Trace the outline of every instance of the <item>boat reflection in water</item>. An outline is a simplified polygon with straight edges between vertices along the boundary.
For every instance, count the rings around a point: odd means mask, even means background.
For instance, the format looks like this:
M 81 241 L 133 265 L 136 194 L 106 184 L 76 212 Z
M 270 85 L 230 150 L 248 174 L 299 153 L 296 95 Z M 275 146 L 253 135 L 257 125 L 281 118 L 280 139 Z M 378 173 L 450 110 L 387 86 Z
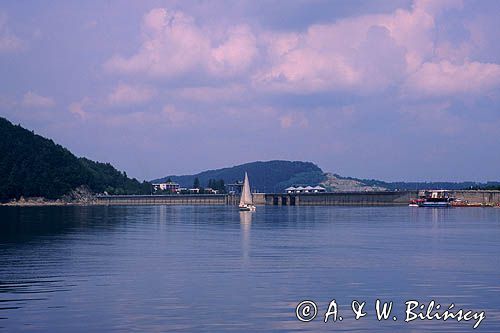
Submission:
M 240 227 L 242 238 L 242 243 L 241 241 L 244 261 L 248 259 L 249 254 L 250 242 L 250 234 L 252 219 L 252 212 L 248 211 L 241 211 L 239 212 L 240 222 Z

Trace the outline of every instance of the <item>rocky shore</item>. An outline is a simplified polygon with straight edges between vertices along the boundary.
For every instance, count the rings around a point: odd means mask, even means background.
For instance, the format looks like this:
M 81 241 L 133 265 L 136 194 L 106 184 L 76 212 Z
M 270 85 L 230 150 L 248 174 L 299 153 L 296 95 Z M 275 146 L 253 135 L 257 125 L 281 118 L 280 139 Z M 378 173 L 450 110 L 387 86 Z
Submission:
M 94 193 L 93 193 L 85 186 L 80 186 L 69 193 L 58 199 L 49 199 L 41 197 L 31 197 L 27 198 L 21 197 L 18 199 L 14 199 L 5 203 L 0 204 L 0 205 L 5 206 L 58 206 L 81 205 L 97 205 L 99 204 Z

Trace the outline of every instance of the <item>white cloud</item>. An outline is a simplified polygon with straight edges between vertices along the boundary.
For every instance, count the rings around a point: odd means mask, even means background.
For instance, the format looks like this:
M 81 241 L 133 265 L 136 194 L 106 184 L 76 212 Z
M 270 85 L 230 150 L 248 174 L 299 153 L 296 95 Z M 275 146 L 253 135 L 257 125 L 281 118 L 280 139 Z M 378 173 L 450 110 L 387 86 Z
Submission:
M 33 92 L 29 91 L 29 92 L 25 93 L 22 100 L 21 104 L 23 107 L 30 108 L 49 108 L 55 106 L 55 102 L 53 98 L 40 95 L 37 94 Z
M 209 52 L 210 47 L 209 40 L 204 36 L 202 31 L 195 25 L 192 18 L 183 14 L 182 12 L 168 11 L 163 8 L 158 8 L 150 11 L 143 19 L 143 42 L 140 49 L 136 54 L 129 58 L 125 58 L 121 56 L 116 56 L 107 62 L 106 67 L 110 70 L 127 73 L 145 73 L 152 76 L 174 76 L 187 71 L 201 65 Z
M 249 67 L 258 54 L 257 43 L 256 39 L 248 26 L 238 26 L 229 30 L 227 39 L 219 46 L 212 49 L 211 54 L 211 66 L 210 68 L 212 73 L 236 74 L 241 73 Z
M 466 92 L 480 94 L 483 90 L 497 86 L 497 64 L 473 60 L 474 44 L 478 38 L 476 33 L 457 44 L 436 36 L 439 30 L 438 23 L 443 24 L 442 16 L 448 15 L 450 9 L 462 9 L 462 1 L 448 0 L 437 1 L 415 0 L 410 9 L 397 9 L 391 13 L 356 16 L 342 19 L 331 23 L 313 24 L 301 32 L 254 31 L 247 25 L 234 25 L 223 28 L 221 32 L 213 27 L 199 25 L 194 18 L 182 12 L 156 8 L 144 15 L 142 25 L 142 42 L 137 52 L 130 56 L 116 55 L 105 63 L 105 68 L 112 72 L 170 79 L 186 76 L 191 79 L 182 82 L 189 87 L 174 90 L 183 100 L 190 97 L 203 102 L 215 102 L 219 96 L 222 100 L 229 100 L 232 90 L 238 98 L 243 98 L 240 91 L 250 90 L 262 93 L 273 92 L 290 92 L 303 94 L 334 91 L 363 95 L 379 93 L 394 88 L 408 95 L 414 93 L 440 95 L 446 95 Z M 123 94 L 116 90 L 109 98 L 111 104 L 118 104 L 119 99 L 141 102 L 151 97 L 146 91 L 136 95 L 123 89 Z M 208 77 L 215 80 L 224 79 L 217 82 L 217 87 L 199 86 Z M 202 78 L 190 87 L 196 77 Z
M 466 44 L 460 45 L 458 49 L 452 49 L 447 43 L 436 45 L 436 16 L 443 14 L 447 9 L 463 7 L 460 1 L 438 1 L 416 0 L 410 10 L 399 9 L 389 14 L 367 15 L 343 19 L 331 24 L 317 24 L 310 26 L 304 33 L 268 33 L 264 38 L 268 52 L 267 65 L 260 69 L 253 77 L 254 85 L 265 90 L 271 89 L 304 93 L 322 91 L 347 91 L 358 94 L 379 92 L 393 86 L 399 86 L 409 78 L 413 81 L 417 80 L 421 73 L 430 74 L 429 66 L 443 68 L 439 60 L 452 54 L 455 61 L 465 59 L 470 48 Z M 483 86 L 491 85 L 496 73 L 495 67 L 488 64 L 475 63 L 472 67 L 468 64 L 454 68 L 455 74 L 436 83 L 450 84 L 454 78 L 463 78 L 472 76 L 474 72 L 487 79 L 487 84 L 477 77 L 468 82 L 469 90 L 479 92 Z M 405 86 L 421 89 L 423 84 L 413 83 Z M 447 88 L 434 90 L 438 93 L 448 89 Z
M 144 16 L 142 25 L 143 41 L 139 51 L 130 57 L 124 57 L 118 54 L 105 63 L 105 67 L 112 72 L 146 74 L 150 76 L 165 77 L 174 77 L 192 71 L 200 70 L 206 73 L 214 75 L 233 75 L 239 73 L 250 65 L 257 53 L 256 40 L 249 28 L 244 26 L 240 26 L 229 29 L 225 38 L 219 43 L 211 39 L 211 32 L 203 29 L 197 25 L 193 18 L 179 11 L 171 11 L 164 8 L 157 8 L 152 10 Z
M 422 9 L 421 6 L 415 6 L 413 10 L 398 10 L 390 14 L 368 15 L 344 19 L 331 24 L 318 24 L 310 26 L 305 33 L 271 34 L 267 36 L 268 47 L 270 51 L 269 66 L 257 74 L 254 78 L 257 84 L 263 83 L 280 89 L 306 91 L 330 90 L 375 91 L 384 89 L 398 81 L 420 65 L 424 59 L 432 56 L 433 48 L 432 30 L 434 26 L 434 20 L 431 14 Z
M 148 101 L 152 99 L 156 94 L 156 90 L 152 88 L 148 87 L 135 85 L 119 84 L 108 96 L 108 103 L 111 105 L 120 106 L 127 105 L 140 104 Z

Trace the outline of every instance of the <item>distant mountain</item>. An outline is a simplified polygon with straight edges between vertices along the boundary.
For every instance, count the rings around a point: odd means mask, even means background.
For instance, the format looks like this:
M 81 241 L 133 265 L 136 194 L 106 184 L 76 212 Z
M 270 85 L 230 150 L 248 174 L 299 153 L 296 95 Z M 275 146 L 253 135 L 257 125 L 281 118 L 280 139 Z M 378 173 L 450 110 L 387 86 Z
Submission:
M 231 167 L 205 171 L 191 175 L 173 175 L 153 180 L 153 183 L 166 181 L 168 179 L 179 183 L 181 187 L 192 188 L 196 178 L 198 178 L 202 187 L 206 187 L 211 179 L 223 179 L 226 185 L 243 179 L 245 171 L 248 172 L 252 189 L 262 192 L 282 192 L 285 188 L 295 185 L 321 185 L 331 192 L 376 191 L 399 190 L 440 189 L 456 190 L 463 189 L 494 189 L 500 186 L 499 182 L 478 183 L 474 182 L 388 182 L 372 179 L 363 179 L 341 176 L 337 174 L 323 172 L 321 168 L 310 162 L 274 160 L 272 161 L 261 161 L 248 163 Z
M 146 182 L 141 183 L 135 179 L 131 179 L 108 163 L 101 163 L 92 161 L 85 158 L 78 158 L 68 150 L 52 141 L 25 129 L 18 125 L 14 125 L 0 116 L 0 202 L 13 198 L 26 197 L 33 197 L 58 198 L 76 188 L 82 185 L 87 186 L 92 192 L 105 192 L 116 194 L 129 194 L 150 193 L 150 184 Z
M 316 165 L 310 162 L 292 161 L 274 160 L 272 161 L 261 161 L 248 163 L 226 168 L 205 171 L 197 174 L 177 176 L 173 175 L 153 180 L 152 183 L 165 181 L 169 178 L 173 181 L 179 183 L 181 187 L 185 187 L 189 188 L 193 186 L 195 178 L 199 179 L 201 186 L 207 186 L 209 179 L 223 179 L 226 184 L 235 182 L 243 179 L 245 171 L 248 173 L 252 189 L 263 192 L 280 192 L 287 187 L 296 184 L 306 184 L 317 185 L 325 179 L 323 171 Z

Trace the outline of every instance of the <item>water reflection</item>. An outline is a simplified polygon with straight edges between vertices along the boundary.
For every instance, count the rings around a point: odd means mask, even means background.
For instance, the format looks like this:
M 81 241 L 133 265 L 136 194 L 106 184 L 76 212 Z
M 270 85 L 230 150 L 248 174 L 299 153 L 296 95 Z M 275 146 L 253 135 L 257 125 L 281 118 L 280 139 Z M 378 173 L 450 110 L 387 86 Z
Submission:
M 487 311 L 487 318 L 480 328 L 481 332 L 500 332 L 500 290 L 498 283 L 500 268 L 497 254 L 500 250 L 500 210 L 479 208 L 449 209 L 413 209 L 406 207 L 261 207 L 255 212 L 239 212 L 233 207 L 140 206 L 136 207 L 61 207 L 0 209 L 0 319 L 0 326 L 9 331 L 29 330 L 43 332 L 66 331 L 78 332 L 97 331 L 185 331 L 189 332 L 258 331 L 287 332 L 291 330 L 317 332 L 344 331 L 470 331 L 470 325 L 454 323 L 418 322 L 406 325 L 403 321 L 380 323 L 373 319 L 355 321 L 351 317 L 333 326 L 322 323 L 320 319 L 305 325 L 294 318 L 294 307 L 301 299 L 314 299 L 323 310 L 333 297 L 348 310 L 351 299 L 359 299 L 373 305 L 376 298 L 394 300 L 400 315 L 405 299 L 427 301 L 434 298 L 442 304 L 454 303 L 465 308 Z
M 243 262 L 247 262 L 249 254 L 250 248 L 250 234 L 252 219 L 252 215 L 255 213 L 248 211 L 240 211 L 239 213 L 240 221 L 240 225 L 242 238 L 242 242 Z

